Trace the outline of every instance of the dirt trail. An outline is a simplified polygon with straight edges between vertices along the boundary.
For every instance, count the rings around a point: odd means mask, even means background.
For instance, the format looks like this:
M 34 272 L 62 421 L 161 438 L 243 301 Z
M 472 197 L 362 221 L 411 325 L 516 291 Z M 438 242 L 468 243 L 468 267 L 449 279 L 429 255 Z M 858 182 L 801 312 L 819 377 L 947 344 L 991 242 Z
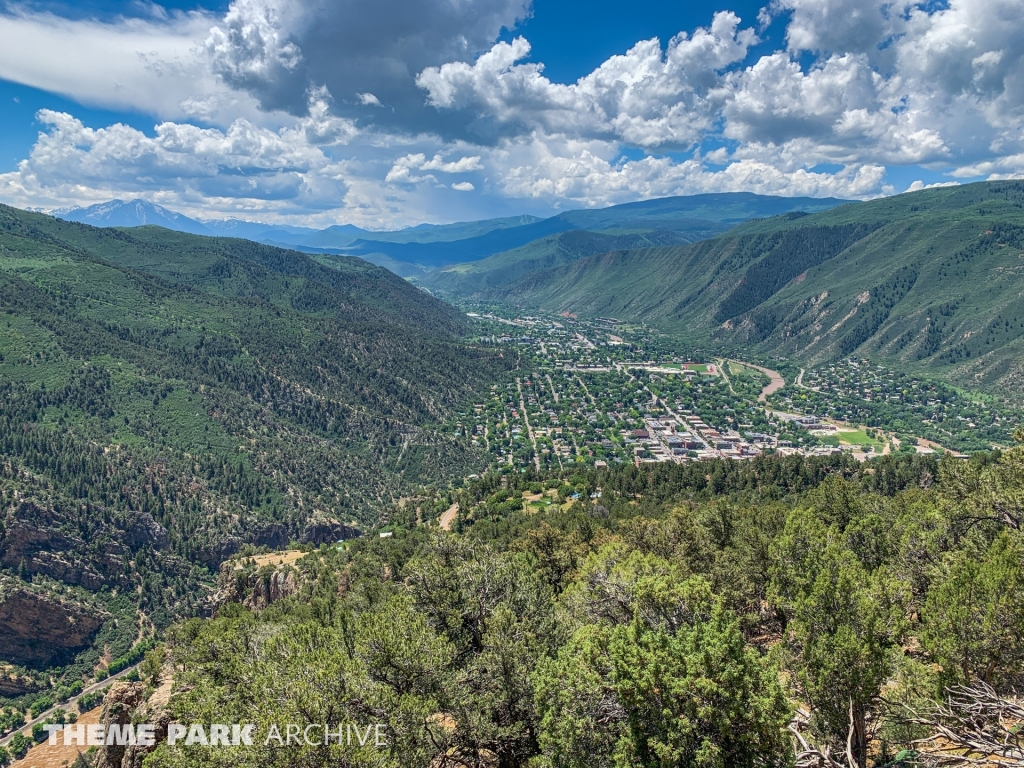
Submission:
M 442 530 L 449 531 L 460 509 L 459 505 L 456 503 L 443 513 L 439 523 Z

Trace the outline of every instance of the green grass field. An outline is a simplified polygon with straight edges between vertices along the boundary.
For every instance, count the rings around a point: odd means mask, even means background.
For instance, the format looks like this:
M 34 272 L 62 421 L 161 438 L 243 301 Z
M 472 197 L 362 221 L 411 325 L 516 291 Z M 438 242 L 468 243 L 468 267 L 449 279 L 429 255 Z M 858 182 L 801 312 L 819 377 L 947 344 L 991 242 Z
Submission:
M 836 433 L 837 441 L 842 444 L 862 446 L 869 445 L 877 449 L 884 447 L 886 441 L 871 437 L 862 430 L 859 429 L 851 432 L 842 432 Z

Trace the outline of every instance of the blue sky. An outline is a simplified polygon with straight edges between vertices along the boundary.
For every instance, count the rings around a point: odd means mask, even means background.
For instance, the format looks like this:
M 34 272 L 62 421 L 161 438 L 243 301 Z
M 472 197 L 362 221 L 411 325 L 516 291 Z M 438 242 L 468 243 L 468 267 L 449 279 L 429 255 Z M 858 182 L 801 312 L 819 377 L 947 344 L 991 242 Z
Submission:
M 316 225 L 351 223 L 377 228 L 604 205 L 665 195 L 740 190 L 771 194 L 868 198 L 935 184 L 1024 175 L 1024 0 L 973 0 L 938 4 L 868 0 L 785 0 L 702 3 L 541 0 L 284 0 L 161 3 L 42 0 L 0 4 L 0 202 L 44 209 L 138 196 L 204 218 L 232 217 Z

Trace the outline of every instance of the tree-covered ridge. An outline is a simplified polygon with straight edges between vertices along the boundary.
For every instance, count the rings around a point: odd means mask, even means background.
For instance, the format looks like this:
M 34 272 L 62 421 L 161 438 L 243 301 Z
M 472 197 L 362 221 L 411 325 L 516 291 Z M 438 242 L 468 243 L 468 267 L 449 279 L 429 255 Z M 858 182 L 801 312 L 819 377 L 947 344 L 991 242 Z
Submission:
M 580 230 L 572 230 L 540 238 L 520 247 L 476 261 L 453 265 L 436 270 L 415 281 L 440 295 L 472 296 L 476 293 L 507 284 L 531 272 L 573 262 L 586 257 L 611 251 L 662 246 L 693 242 L 701 238 L 697 233 L 663 230 L 646 230 L 630 234 L 613 234 Z
M 750 463 L 625 467 L 568 475 L 489 475 L 464 490 L 425 499 L 395 514 L 396 536 L 356 541 L 346 549 L 325 547 L 287 568 L 298 592 L 254 613 L 231 601 L 213 621 L 184 624 L 172 633 L 169 648 L 176 690 L 168 715 L 183 722 L 207 722 L 225 712 L 240 722 L 370 722 L 388 725 L 388 748 L 359 749 L 331 746 L 226 750 L 160 745 L 147 765 L 604 766 L 780 766 L 800 764 L 830 766 L 934 765 L 927 738 L 950 719 L 939 702 L 970 690 L 1011 697 L 1024 657 L 1024 552 L 1017 498 L 1024 485 L 1024 448 L 962 461 L 899 456 L 860 465 L 845 458 L 763 458 Z M 531 514 L 524 511 L 523 495 L 568 487 L 583 500 Z M 967 753 L 955 729 L 941 741 L 948 765 L 986 764 L 991 754 Z M 416 524 L 452 501 L 460 504 L 457 535 Z M 259 570 L 242 559 L 236 574 L 269 579 L 275 566 Z M 1009 756 L 1020 740 L 1007 731 Z
M 338 259 L 338 269 L 323 268 L 304 255 L 237 240 L 194 237 L 157 229 L 101 230 L 0 207 L 0 567 L 4 578 L 82 591 L 80 604 L 126 591 L 145 616 L 122 627 L 129 646 L 139 627 L 160 626 L 204 607 L 209 570 L 246 543 L 283 546 L 292 540 L 331 541 L 350 536 L 411 488 L 472 472 L 479 460 L 467 442 L 435 430 L 508 363 L 496 354 L 464 345 L 459 313 L 385 271 L 355 259 Z M 66 663 L 83 645 L 75 637 L 32 661 L 9 654 L 0 658 L 21 663 Z

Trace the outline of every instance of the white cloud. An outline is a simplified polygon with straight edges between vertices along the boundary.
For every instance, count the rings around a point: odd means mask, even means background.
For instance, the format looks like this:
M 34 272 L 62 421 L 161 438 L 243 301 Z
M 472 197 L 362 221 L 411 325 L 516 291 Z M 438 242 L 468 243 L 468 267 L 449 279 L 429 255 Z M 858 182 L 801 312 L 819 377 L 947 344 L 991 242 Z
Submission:
M 441 109 L 474 114 L 473 129 L 485 136 L 538 131 L 582 137 L 614 138 L 640 147 L 691 146 L 713 123 L 717 99 L 714 89 L 720 82 L 720 71 L 742 60 L 757 39 L 752 29 L 739 30 L 740 19 L 734 13 L 716 13 L 710 28 L 700 28 L 690 36 L 682 32 L 671 40 L 664 52 L 657 38 L 639 42 L 624 55 L 611 57 L 593 72 L 570 86 L 554 83 L 544 76 L 542 64 L 518 63 L 530 53 L 530 44 L 522 37 L 495 45 L 472 64 L 453 62 L 423 70 L 416 81 L 427 92 L 429 103 Z
M 5 200 L 26 204 L 30 199 L 55 205 L 102 200 L 129 193 L 192 207 L 205 201 L 213 206 L 278 208 L 298 212 L 337 207 L 346 190 L 343 166 L 323 153 L 324 136 L 343 142 L 344 126 L 337 125 L 338 118 L 308 119 L 291 128 L 273 131 L 240 119 L 224 130 L 170 122 L 158 124 L 152 137 L 122 124 L 91 130 L 69 114 L 43 110 L 37 117 L 46 127 L 28 159 L 21 162 L 17 171 L 0 176 L 0 194 Z
M 786 33 L 787 48 L 795 52 L 810 51 L 827 53 L 878 50 L 879 46 L 903 30 L 905 11 L 916 4 L 905 0 L 890 1 L 866 0 L 773 0 L 769 9 L 774 16 L 788 11 L 790 15 Z
M 436 154 L 431 160 L 422 163 L 419 167 L 425 170 L 435 170 L 447 173 L 460 173 L 464 172 L 482 170 L 483 166 L 481 165 L 479 156 L 466 156 L 452 162 L 444 162 L 440 154 Z
M 961 167 L 954 170 L 951 175 L 957 178 L 968 178 L 987 177 L 992 179 L 1003 178 L 1017 178 L 1024 173 L 1024 153 L 1016 154 Z
M 144 112 L 163 118 L 198 117 L 205 120 L 224 120 L 226 114 L 256 116 L 255 100 L 224 85 L 197 54 L 197 47 L 207 33 L 213 18 L 201 13 L 178 14 L 168 18 L 124 19 L 109 23 L 87 20 L 70 20 L 47 14 L 16 9 L 0 15 L 0 77 L 40 89 L 66 95 L 90 105 Z
M 787 169 L 763 160 L 743 159 L 729 161 L 722 170 L 711 170 L 697 157 L 677 163 L 666 157 L 648 157 L 638 160 L 616 159 L 612 146 L 601 142 L 556 142 L 536 140 L 507 145 L 502 151 L 501 163 L 509 167 L 502 180 L 504 192 L 512 196 L 596 206 L 615 204 L 636 199 L 711 192 L 747 191 L 771 195 L 858 198 L 871 197 L 893 192 L 884 184 L 885 168 L 879 165 L 850 165 L 835 173 L 815 172 L 799 167 Z
M 267 109 L 300 113 L 305 107 L 300 93 L 311 84 L 324 84 L 336 95 L 340 112 L 350 116 L 365 113 L 364 107 L 386 104 L 390 107 L 373 118 L 404 130 L 418 130 L 433 121 L 432 129 L 447 133 L 458 129 L 424 108 L 423 99 L 414 82 L 415 74 L 430 66 L 469 58 L 492 43 L 504 27 L 511 28 L 530 13 L 530 0 L 376 0 L 371 4 L 358 0 L 233 0 L 226 16 L 215 25 L 205 45 L 214 69 L 229 84 L 252 95 Z
M 912 192 L 930 189 L 959 186 L 959 182 L 941 182 L 926 184 L 920 180 L 916 180 L 907 188 L 906 192 Z
M 424 153 L 407 154 L 397 159 L 384 180 L 389 183 L 419 183 L 429 181 L 433 182 L 437 180 L 431 173 L 420 176 L 415 175 L 412 171 L 437 171 L 445 173 L 460 173 L 483 170 L 480 156 L 466 156 L 450 162 L 445 162 L 440 154 L 436 154 L 429 161 Z
M 460 182 L 452 184 L 451 188 L 457 191 L 467 192 L 474 191 L 475 187 L 472 183 L 467 181 L 468 182 Z
M 300 47 L 289 39 L 291 31 L 285 25 L 303 10 L 300 4 L 292 0 L 234 0 L 222 22 L 211 28 L 204 44 L 205 53 L 210 57 L 213 71 L 233 87 L 242 90 L 259 90 L 271 83 L 284 81 L 301 92 L 305 85 L 300 78 L 296 80 L 303 57 Z

